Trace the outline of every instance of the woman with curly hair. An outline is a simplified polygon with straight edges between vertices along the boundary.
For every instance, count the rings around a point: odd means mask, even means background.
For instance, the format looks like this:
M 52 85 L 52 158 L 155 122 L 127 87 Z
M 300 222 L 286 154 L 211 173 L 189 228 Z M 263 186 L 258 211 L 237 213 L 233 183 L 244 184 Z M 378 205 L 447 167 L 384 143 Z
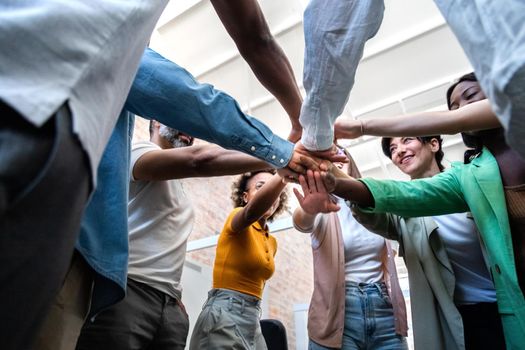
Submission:
M 273 170 L 263 170 L 257 172 L 245 173 L 232 185 L 232 199 L 235 207 L 226 220 L 218 241 L 213 272 L 213 287 L 195 325 L 190 344 L 190 349 L 252 349 L 256 350 L 267 349 L 259 323 L 259 318 L 261 313 L 260 304 L 265 283 L 274 273 L 274 258 L 277 248 L 277 243 L 274 237 L 270 235 L 266 223 L 286 209 L 287 195 L 284 189 L 286 185 L 278 174 Z

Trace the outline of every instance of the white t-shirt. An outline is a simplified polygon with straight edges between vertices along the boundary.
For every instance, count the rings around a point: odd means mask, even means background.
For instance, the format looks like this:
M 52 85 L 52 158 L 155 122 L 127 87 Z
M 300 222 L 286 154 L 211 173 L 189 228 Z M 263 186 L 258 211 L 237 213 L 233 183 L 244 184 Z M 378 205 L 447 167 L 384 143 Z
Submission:
M 469 304 L 483 302 L 496 302 L 496 294 L 493 282 L 488 271 L 483 255 L 476 226 L 473 220 L 467 217 L 466 212 L 437 216 L 432 217 L 438 225 L 438 233 L 443 243 L 456 278 L 456 282 L 454 298 L 456 304 Z
M 174 297 L 182 290 L 180 283 L 183 265 L 185 260 L 187 240 L 192 230 L 194 221 L 194 213 L 192 205 L 185 195 L 181 181 L 177 180 L 157 181 L 137 181 L 132 177 L 130 184 L 128 208 L 129 214 L 128 224 L 129 230 L 129 254 L 128 277 L 132 279 L 149 285 Z M 144 154 L 161 148 L 152 142 L 146 141 L 137 143 L 132 146 L 131 161 L 130 166 L 132 170 L 137 160 Z
M 361 283 L 372 283 L 381 281 L 383 278 L 383 268 L 382 268 L 385 243 L 385 239 L 382 237 L 369 231 L 356 221 L 353 216 L 350 209 L 345 203 L 343 199 L 337 198 L 341 208 L 337 213 L 341 228 L 344 244 L 345 266 L 345 281 Z M 316 237 L 312 232 L 312 247 L 317 248 L 323 237 Z M 314 228 L 319 223 L 320 215 L 318 215 L 314 224 Z M 325 232 L 320 234 L 327 234 Z

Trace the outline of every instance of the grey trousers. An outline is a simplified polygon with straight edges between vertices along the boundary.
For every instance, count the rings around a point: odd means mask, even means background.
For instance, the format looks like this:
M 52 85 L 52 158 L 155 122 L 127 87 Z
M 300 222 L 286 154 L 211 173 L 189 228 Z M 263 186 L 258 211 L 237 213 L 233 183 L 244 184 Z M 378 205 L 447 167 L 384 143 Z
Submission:
M 103 311 L 92 320 L 87 320 L 82 329 L 77 345 L 78 350 L 180 350 L 184 350 L 189 329 L 189 320 L 184 307 L 179 298 L 174 298 L 143 283 L 128 279 L 126 297 L 120 302 Z
M 0 301 L 0 336 L 2 349 L 30 349 L 49 308 L 62 284 L 71 261 L 75 242 L 78 235 L 80 223 L 90 188 L 90 175 L 88 161 L 80 143 L 72 131 L 69 108 L 65 105 L 44 125 L 38 128 L 29 123 L 15 111 L 0 102 Z
M 261 312 L 259 299 L 255 297 L 231 290 L 221 289 L 212 289 L 209 293 L 208 298 L 196 322 L 191 339 L 190 346 L 190 350 L 215 349 L 213 350 L 226 349 L 266 350 L 267 348 L 260 326 L 260 316 Z

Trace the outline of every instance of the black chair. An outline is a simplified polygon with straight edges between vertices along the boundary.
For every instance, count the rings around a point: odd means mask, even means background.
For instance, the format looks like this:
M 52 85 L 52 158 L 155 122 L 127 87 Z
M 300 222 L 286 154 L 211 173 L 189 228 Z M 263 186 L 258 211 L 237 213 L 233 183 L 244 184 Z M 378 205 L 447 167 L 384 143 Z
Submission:
M 279 320 L 271 319 L 265 319 L 260 321 L 262 331 L 268 350 L 288 350 L 286 330 L 283 324 Z

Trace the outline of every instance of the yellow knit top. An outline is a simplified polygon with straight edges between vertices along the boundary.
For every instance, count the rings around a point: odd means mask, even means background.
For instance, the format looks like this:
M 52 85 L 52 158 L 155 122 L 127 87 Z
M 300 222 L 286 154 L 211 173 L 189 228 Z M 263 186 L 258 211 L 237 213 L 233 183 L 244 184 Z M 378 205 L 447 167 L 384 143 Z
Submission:
M 269 234 L 267 227 L 263 227 L 257 222 L 255 222 L 240 232 L 234 232 L 231 227 L 231 223 L 233 218 L 238 211 L 243 209 L 239 207 L 234 209 L 229 215 L 226 221 L 218 240 L 216 251 L 216 255 L 213 272 L 213 288 L 221 288 L 233 290 L 254 296 L 260 299 L 262 294 L 265 283 L 272 275 L 275 269 L 274 262 L 274 258 L 277 248 L 277 243 L 274 237 Z

